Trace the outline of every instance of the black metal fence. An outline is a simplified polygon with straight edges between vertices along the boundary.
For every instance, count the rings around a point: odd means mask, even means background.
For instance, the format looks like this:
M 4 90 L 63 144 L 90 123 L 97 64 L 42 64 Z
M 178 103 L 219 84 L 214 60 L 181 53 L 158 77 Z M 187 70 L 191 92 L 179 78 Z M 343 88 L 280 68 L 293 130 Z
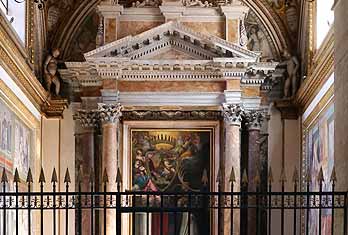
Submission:
M 2 234 L 8 234 L 7 217 L 11 212 L 14 217 L 12 231 L 16 234 L 20 234 L 19 223 L 19 212 L 26 212 L 27 226 L 27 234 L 33 234 L 33 213 L 37 215 L 37 221 L 40 225 L 40 234 L 48 234 L 43 230 L 47 219 L 43 214 L 48 211 L 52 214 L 52 234 L 58 234 L 57 213 L 65 214 L 65 227 L 60 234 L 69 234 L 69 226 L 74 226 L 77 234 L 107 234 L 107 218 L 109 212 L 113 212 L 111 220 L 115 226 L 114 234 L 122 235 L 122 226 L 127 226 L 132 234 L 172 235 L 183 234 L 187 235 L 222 234 L 277 234 L 320 234 L 338 234 L 334 229 L 338 229 L 347 235 L 347 192 L 339 192 L 335 191 L 336 178 L 334 172 L 330 180 L 331 192 L 322 192 L 324 181 L 321 177 L 322 170 L 318 177 L 319 191 L 315 192 L 309 192 L 311 183 L 308 176 L 306 182 L 307 192 L 298 192 L 299 181 L 297 176 L 293 180 L 293 192 L 286 192 L 284 187 L 286 179 L 281 176 L 281 192 L 272 191 L 273 180 L 270 174 L 268 181 L 268 192 L 261 192 L 258 181 L 256 179 L 256 192 L 243 191 L 239 192 L 221 192 L 208 192 L 207 183 L 203 184 L 201 192 L 120 192 L 121 184 L 120 177 L 116 182 L 118 192 L 108 192 L 109 181 L 106 173 L 102 179 L 103 187 L 103 192 L 95 192 L 95 186 L 92 180 L 89 192 L 81 191 L 81 179 L 76 183 L 77 190 L 73 192 L 68 189 L 71 183 L 68 169 L 64 178 L 65 192 L 57 192 L 58 179 L 54 169 L 51 180 L 52 189 L 49 193 L 44 191 L 45 178 L 42 170 L 39 178 L 40 190 L 36 192 L 32 191 L 34 181 L 30 169 L 25 184 L 26 188 L 24 192 L 20 192 L 20 181 L 17 169 L 11 182 L 4 169 L 1 180 L 2 190 L 0 194 L 0 217 L 2 217 Z M 278 213 L 280 217 L 279 231 L 274 233 L 272 217 L 272 213 Z M 344 222 L 335 227 L 335 214 L 338 210 L 342 214 Z M 122 223 L 123 214 L 129 214 L 129 224 Z M 331 216 L 328 221 L 322 222 L 323 214 Z M 7 187 L 10 183 L 14 185 L 14 190 L 8 191 Z M 236 186 L 233 178 L 230 182 L 232 190 Z M 244 176 L 241 183 L 247 186 L 247 180 Z M 76 216 L 72 218 L 68 213 L 73 210 Z M 289 215 L 293 218 L 290 223 L 287 219 Z M 83 214 L 87 214 L 88 221 L 83 218 Z M 311 221 L 311 217 L 317 218 L 316 222 Z M 302 223 L 298 222 L 302 217 Z M 252 220 L 247 218 L 252 216 Z M 304 227 L 300 228 L 301 223 Z

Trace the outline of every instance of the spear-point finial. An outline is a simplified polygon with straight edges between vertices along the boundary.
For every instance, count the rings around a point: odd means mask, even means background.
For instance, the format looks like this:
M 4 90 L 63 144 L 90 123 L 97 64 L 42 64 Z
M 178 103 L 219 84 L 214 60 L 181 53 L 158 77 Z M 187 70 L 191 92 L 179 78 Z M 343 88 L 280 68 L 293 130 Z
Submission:
M 31 168 L 29 168 L 27 176 L 26 183 L 33 183 L 33 176 L 32 178 Z
M 261 177 L 258 169 L 257 168 L 256 173 L 254 179 L 255 184 L 258 186 L 261 184 Z
M 333 166 L 332 172 L 330 178 L 330 182 L 335 183 L 337 182 L 337 178 L 335 168 L 335 166 Z
M 117 183 L 121 184 L 122 182 L 122 177 L 121 172 L 119 167 L 117 170 L 116 179 L 116 183 Z
M 5 168 L 3 168 L 3 174 L 2 172 L 1 182 L 4 183 L 8 183 L 8 179 Z
M 56 170 L 54 167 L 51 179 L 51 183 L 57 183 L 58 181 L 57 172 L 56 174 Z
M 203 185 L 203 186 L 207 186 L 208 184 L 208 174 L 206 169 L 204 169 L 203 172 L 202 176 L 201 181 Z
M 20 179 L 17 167 L 15 170 L 14 177 L 14 183 L 20 183 Z
M 311 174 L 310 170 L 307 170 L 307 172 L 305 176 L 305 182 L 309 185 L 311 182 Z
M 67 167 L 64 179 L 64 183 L 71 183 L 70 172 L 69 174 L 69 170 Z
M 324 179 L 323 170 L 321 166 L 320 168 L 317 179 L 320 185 L 322 182 L 324 182 Z
M 106 168 L 105 167 L 102 180 L 104 184 L 105 184 L 109 182 L 108 176 Z
M 91 168 L 89 180 L 91 184 L 93 184 L 95 180 L 95 175 L 93 169 L 94 168 Z
M 299 180 L 299 173 L 297 167 L 295 167 L 293 175 L 292 180 L 294 184 L 297 184 Z
M 83 167 L 80 166 L 78 170 L 77 179 L 78 184 L 81 184 L 83 180 L 82 176 L 82 172 L 81 168 Z
M 217 183 L 221 183 L 221 170 L 219 169 L 217 174 L 216 181 Z
M 242 183 L 243 185 L 247 185 L 248 183 L 248 177 L 246 169 L 244 169 L 242 177 Z
M 42 166 L 41 169 L 39 177 L 39 183 L 46 183 L 44 172 Z
M 273 174 L 271 166 L 269 169 L 268 176 L 268 183 L 271 184 L 274 182 Z
M 236 182 L 235 171 L 234 173 L 234 168 L 233 166 L 230 173 L 229 182 L 232 183 Z
M 282 183 L 283 184 L 287 182 L 286 174 L 285 169 L 286 168 L 282 167 L 280 178 L 280 183 Z

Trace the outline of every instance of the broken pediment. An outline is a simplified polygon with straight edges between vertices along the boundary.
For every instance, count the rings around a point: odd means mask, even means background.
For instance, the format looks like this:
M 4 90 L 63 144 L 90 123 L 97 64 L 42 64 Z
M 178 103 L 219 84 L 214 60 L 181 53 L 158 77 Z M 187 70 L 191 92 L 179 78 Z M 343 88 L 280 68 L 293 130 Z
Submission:
M 194 31 L 175 21 L 171 21 L 142 33 L 135 36 L 128 36 L 100 47 L 84 55 L 87 61 L 95 61 L 98 57 L 99 59 L 106 58 L 116 61 L 133 60 L 158 60 L 162 59 L 171 60 L 199 60 L 230 59 L 234 61 L 241 59 L 241 61 L 256 62 L 260 59 L 260 54 L 246 49 L 237 45 L 217 37 Z

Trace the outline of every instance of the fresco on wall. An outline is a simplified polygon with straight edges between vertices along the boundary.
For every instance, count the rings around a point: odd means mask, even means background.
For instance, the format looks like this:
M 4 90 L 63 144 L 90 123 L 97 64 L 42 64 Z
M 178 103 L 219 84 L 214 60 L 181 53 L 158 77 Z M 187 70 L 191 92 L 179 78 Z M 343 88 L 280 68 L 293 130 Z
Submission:
M 31 129 L 26 126 L 1 100 L 0 103 L 0 168 L 4 167 L 12 174 L 17 166 L 19 172 L 21 176 L 26 176 L 29 168 L 29 162 L 31 150 L 31 141 L 33 133 Z
M 307 160 L 308 170 L 310 170 L 311 178 L 311 182 L 310 191 L 319 191 L 319 184 L 317 178 L 320 169 L 322 167 L 325 181 L 323 187 L 323 191 L 331 191 L 330 177 L 334 164 L 334 105 L 330 104 L 326 110 L 322 112 L 316 121 L 308 129 L 306 138 L 307 140 Z M 330 209 L 322 210 L 322 222 L 321 226 L 322 230 L 322 234 L 331 234 L 331 225 L 332 215 Z M 309 229 L 309 234 L 318 234 L 319 220 L 319 212 L 316 210 L 311 210 L 309 220 L 310 220 Z
M 161 191 L 168 192 L 173 191 L 177 192 L 192 191 L 197 191 L 201 190 L 203 186 L 201 180 L 205 168 L 209 177 L 212 148 L 212 130 L 180 130 L 172 129 L 168 130 L 160 129 L 143 130 L 132 130 L 131 134 L 132 172 L 132 186 L 134 191 Z M 175 216 L 169 213 L 164 215 L 164 234 L 172 235 L 183 234 L 188 230 L 187 226 L 188 214 L 185 213 Z M 209 230 L 209 222 L 203 223 L 207 226 L 197 226 L 204 221 L 209 221 L 209 215 L 198 215 L 193 213 L 191 216 L 192 223 L 191 228 L 191 234 L 206 234 Z M 160 222 L 159 215 L 153 214 L 151 217 L 151 234 L 160 234 L 158 230 Z M 139 232 L 142 222 L 142 216 L 136 216 L 136 221 L 139 226 Z M 176 224 L 180 224 L 180 226 L 175 226 L 175 219 L 177 220 Z M 175 227 L 178 230 L 174 231 Z
M 12 178 L 15 168 L 18 168 L 19 175 L 23 179 L 20 181 L 24 182 L 29 168 L 31 154 L 33 146 L 32 144 L 33 132 L 30 128 L 26 126 L 14 112 L 10 110 L 6 104 L 0 100 L 0 173 L 2 174 L 3 169 L 5 168 L 9 178 Z M 19 220 L 18 224 L 19 234 L 24 234 L 28 232 L 28 219 L 26 211 L 20 211 L 18 216 Z M 6 224 L 9 234 L 15 234 L 14 230 L 15 212 L 7 212 L 6 220 Z M 27 188 L 25 184 L 19 184 L 19 191 L 25 191 Z M 14 191 L 14 184 L 9 184 L 6 188 L 7 191 Z M 3 221 L 3 212 L 0 212 L 0 221 Z M 0 223 L 0 230 L 1 232 L 4 224 Z M 0 190 L 3 190 L 2 186 Z

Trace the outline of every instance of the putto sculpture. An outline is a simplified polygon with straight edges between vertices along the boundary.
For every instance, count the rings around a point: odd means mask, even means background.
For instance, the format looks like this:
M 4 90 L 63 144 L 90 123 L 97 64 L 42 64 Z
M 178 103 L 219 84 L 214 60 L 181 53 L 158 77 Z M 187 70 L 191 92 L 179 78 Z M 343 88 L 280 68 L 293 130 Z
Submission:
M 51 54 L 48 55 L 44 63 L 44 79 L 46 86 L 46 90 L 47 88 L 48 92 L 52 92 L 51 91 L 52 82 L 55 86 L 55 95 L 57 95 L 58 97 L 60 90 L 60 82 L 58 72 L 58 62 L 57 60 L 60 54 L 60 53 L 59 49 L 54 49 Z

